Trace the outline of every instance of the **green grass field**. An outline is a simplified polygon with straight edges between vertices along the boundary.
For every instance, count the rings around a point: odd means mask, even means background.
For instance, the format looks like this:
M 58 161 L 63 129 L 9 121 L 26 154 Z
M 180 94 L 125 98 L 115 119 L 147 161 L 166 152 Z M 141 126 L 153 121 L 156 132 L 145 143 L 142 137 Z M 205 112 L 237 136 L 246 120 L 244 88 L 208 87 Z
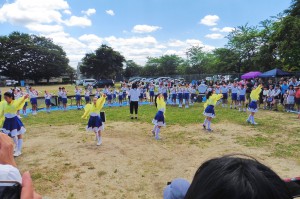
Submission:
M 166 181 L 179 177 L 191 179 L 199 164 L 207 159 L 224 154 L 233 153 L 244 153 L 251 155 L 269 165 L 283 177 L 295 177 L 300 168 L 300 133 L 299 122 L 295 114 L 260 110 L 256 116 L 256 121 L 260 125 L 254 126 L 245 123 L 249 113 L 241 112 L 218 106 L 215 111 L 217 116 L 212 123 L 213 133 L 209 134 L 203 130 L 201 124 L 204 120 L 203 111 L 203 104 L 198 103 L 188 109 L 182 109 L 177 107 L 167 106 L 166 117 L 167 127 L 162 129 L 162 140 L 158 142 L 153 139 L 150 132 L 152 126 L 151 122 L 156 112 L 155 106 L 145 105 L 139 107 L 139 120 L 130 120 L 129 107 L 120 107 L 104 108 L 107 119 L 103 146 L 96 148 L 93 135 L 85 131 L 87 120 L 80 119 L 83 111 L 74 110 L 65 112 L 56 111 L 49 114 L 41 112 L 36 116 L 30 116 L 22 119 L 27 129 L 25 136 L 24 149 L 23 155 L 16 160 L 22 171 L 31 170 L 38 191 L 44 195 L 55 198 L 161 198 L 161 193 Z M 56 87 L 39 87 L 36 89 L 44 89 L 55 90 Z M 93 195 L 85 196 L 86 190 L 90 190 Z M 96 191 L 100 184 L 103 189 L 100 193 Z M 72 85 L 66 88 L 74 90 Z M 119 188 L 115 183 L 121 184 Z M 189 169 L 182 170 L 185 167 Z

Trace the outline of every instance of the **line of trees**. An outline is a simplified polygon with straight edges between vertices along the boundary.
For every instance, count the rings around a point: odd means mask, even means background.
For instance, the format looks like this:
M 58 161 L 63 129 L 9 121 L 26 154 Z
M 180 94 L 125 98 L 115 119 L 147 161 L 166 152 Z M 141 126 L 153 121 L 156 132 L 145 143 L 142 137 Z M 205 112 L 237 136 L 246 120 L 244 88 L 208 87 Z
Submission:
M 74 69 L 68 65 L 69 61 L 64 50 L 58 45 L 54 44 L 52 40 L 44 37 L 17 32 L 14 32 L 7 36 L 0 36 L 0 74 L 9 78 L 17 80 L 32 79 L 38 84 L 39 80 L 45 79 L 49 82 L 50 78 L 63 76 L 61 74 L 68 75 L 72 79 L 75 73 Z
M 203 51 L 203 48 L 195 46 L 190 48 L 186 51 L 187 58 L 184 59 L 176 55 L 165 55 L 155 58 L 149 57 L 144 67 L 138 65 L 131 60 L 126 62 L 126 67 L 123 76 L 128 77 L 140 75 L 148 76 L 182 74 L 217 73 L 244 73 L 252 70 L 265 71 L 276 68 L 280 68 L 289 72 L 296 71 L 300 71 L 300 0 L 292 0 L 292 4 L 288 9 L 276 16 L 261 22 L 256 26 L 250 26 L 247 24 L 242 26 L 236 27 L 234 31 L 227 36 L 229 42 L 222 48 L 218 48 L 210 52 Z

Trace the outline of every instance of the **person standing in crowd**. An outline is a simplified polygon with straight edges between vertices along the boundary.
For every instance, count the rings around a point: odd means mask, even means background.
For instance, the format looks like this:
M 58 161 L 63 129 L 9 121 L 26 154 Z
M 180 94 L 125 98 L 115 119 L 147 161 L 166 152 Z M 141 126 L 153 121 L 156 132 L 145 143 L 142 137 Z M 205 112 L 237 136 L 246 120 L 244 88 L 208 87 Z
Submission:
M 280 101 L 281 95 L 280 97 L 281 91 L 279 87 L 279 85 L 276 85 L 273 93 L 274 103 L 274 111 L 278 111 L 278 104 Z
M 245 84 L 241 84 L 240 89 L 239 87 L 238 97 L 239 105 L 239 109 L 240 113 L 242 111 L 246 112 L 245 103 L 246 99 L 245 95 L 246 97 L 246 89 L 244 85 Z
M 85 100 L 86 104 L 90 103 L 90 91 L 87 87 L 85 90 L 84 97 L 85 95 Z
M 185 101 L 185 108 L 189 108 L 190 93 L 189 89 L 189 85 L 187 83 L 186 85 L 183 89 L 183 93 Z
M 130 98 L 130 109 L 131 119 L 138 119 L 138 111 L 140 91 L 138 88 L 136 83 L 133 83 L 131 88 L 129 92 Z M 133 112 L 135 112 L 135 117 L 133 116 Z
M 35 115 L 37 114 L 37 103 L 38 91 L 37 91 L 31 87 L 30 86 L 29 91 L 30 101 L 32 105 L 32 114 Z
M 79 89 L 78 86 L 75 86 L 75 91 L 74 91 L 75 93 L 75 97 L 77 109 L 80 110 L 81 102 L 81 95 L 82 89 Z
M 282 81 L 284 82 L 280 85 L 281 93 L 281 102 L 279 103 L 283 104 L 283 96 L 287 91 L 289 87 L 289 86 L 286 81 Z
M 65 88 L 63 86 L 62 88 L 61 95 L 63 106 L 64 111 L 67 111 L 67 103 L 68 101 L 67 96 L 67 92 Z
M 58 108 L 61 108 L 62 99 L 61 95 L 62 91 L 62 89 L 60 86 L 57 94 L 58 98 Z
M 150 105 L 153 105 L 154 101 L 155 93 L 155 87 L 152 82 L 149 87 L 150 102 Z
M 177 90 L 176 85 L 172 85 L 174 86 L 172 87 L 170 93 L 171 91 L 172 105 L 175 106 L 176 106 L 177 92 Z
M 122 107 L 123 103 L 123 93 L 121 89 L 121 87 L 117 92 L 118 96 L 119 106 Z
M 45 96 L 44 94 L 45 99 L 46 111 L 48 113 L 50 113 L 51 101 L 52 95 L 47 91 L 45 91 Z
M 181 85 L 180 84 L 177 92 L 178 92 L 179 107 L 180 108 L 182 108 L 183 100 L 183 89 Z
M 97 97 L 98 99 L 102 96 L 100 96 L 101 92 L 100 94 L 100 88 L 97 88 L 95 92 L 95 97 Z
M 233 83 L 232 87 L 231 88 L 231 97 L 232 101 L 231 102 L 230 109 L 234 108 L 235 110 L 237 105 L 238 91 L 239 91 L 238 87 L 236 83 Z
M 293 85 L 290 85 L 288 90 L 287 91 L 287 112 L 293 111 L 294 110 L 295 98 L 295 91 Z

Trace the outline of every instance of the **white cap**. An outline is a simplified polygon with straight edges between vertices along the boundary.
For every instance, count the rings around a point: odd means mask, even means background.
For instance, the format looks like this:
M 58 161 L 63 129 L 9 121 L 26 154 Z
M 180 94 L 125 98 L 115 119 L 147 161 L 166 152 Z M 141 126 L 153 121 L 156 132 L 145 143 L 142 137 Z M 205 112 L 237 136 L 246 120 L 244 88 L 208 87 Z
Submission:
M 3 181 L 16 181 L 20 183 L 21 185 L 22 181 L 22 178 L 20 173 L 18 169 L 17 168 L 10 165 L 4 165 L 0 164 L 0 182 Z

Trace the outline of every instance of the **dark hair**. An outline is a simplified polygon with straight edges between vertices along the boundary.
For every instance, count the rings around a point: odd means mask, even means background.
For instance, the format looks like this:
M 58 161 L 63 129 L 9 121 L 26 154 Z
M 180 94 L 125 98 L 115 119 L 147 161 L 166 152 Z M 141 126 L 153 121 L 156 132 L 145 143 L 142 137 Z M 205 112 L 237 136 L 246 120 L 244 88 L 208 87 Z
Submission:
M 224 198 L 233 199 L 293 199 L 285 183 L 276 173 L 266 166 L 254 159 L 244 158 L 233 156 L 233 155 L 212 159 L 202 164 L 195 174 L 193 181 L 184 199 L 222 199 Z
M 137 89 L 137 84 L 135 83 L 132 84 L 132 89 Z
M 13 92 L 6 92 L 5 91 L 4 96 L 14 99 L 12 100 L 16 99 L 14 97 L 14 90 L 11 91 Z
M 209 91 L 206 96 L 207 101 L 209 98 L 213 93 L 213 91 Z

